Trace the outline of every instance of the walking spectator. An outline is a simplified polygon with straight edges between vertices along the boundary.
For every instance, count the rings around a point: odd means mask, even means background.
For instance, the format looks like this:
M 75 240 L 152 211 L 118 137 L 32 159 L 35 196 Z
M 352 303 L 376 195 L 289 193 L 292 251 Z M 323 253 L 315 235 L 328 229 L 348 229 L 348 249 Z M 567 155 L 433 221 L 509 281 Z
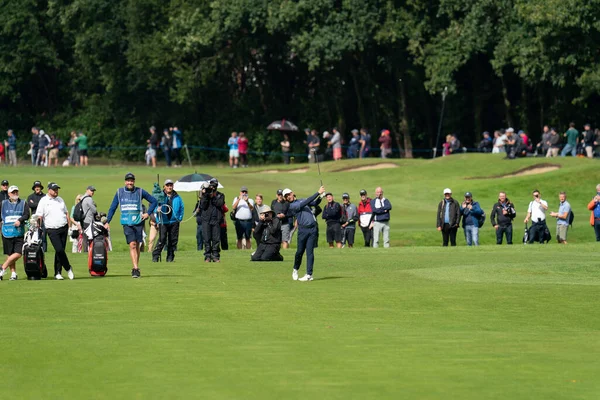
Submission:
M 35 181 L 32 187 L 33 193 L 30 194 L 27 199 L 27 203 L 31 211 L 31 215 L 35 214 L 40 201 L 45 195 L 43 192 L 44 188 L 40 181 Z M 47 236 L 45 227 L 43 223 L 40 226 L 42 233 L 42 248 L 45 253 L 47 250 Z
M 232 131 L 231 136 L 228 140 L 229 152 L 229 164 L 231 168 L 237 168 L 238 166 L 239 153 L 237 132 L 233 132 Z
M 30 210 L 27 203 L 19 198 L 19 190 L 17 186 L 11 186 L 8 190 L 9 194 L 9 198 L 0 202 L 0 211 L 2 226 L 1 230 L 3 247 L 4 253 L 7 257 L 0 270 L 0 281 L 8 268 L 11 272 L 10 280 L 17 280 L 16 265 L 17 260 L 22 257 L 22 251 L 24 243 L 25 223 L 28 219 L 30 214 Z
M 342 206 L 342 217 L 341 221 L 342 233 L 342 247 L 346 247 L 346 243 L 350 249 L 353 247 L 355 239 L 356 223 L 359 218 L 358 210 L 356 206 L 350 202 L 350 197 L 348 193 L 343 193 L 342 196 L 343 203 Z
M 560 138 L 555 128 L 551 128 L 548 143 L 547 141 L 548 147 L 548 152 L 546 153 L 546 157 L 557 157 L 560 147 Z
M 530 219 L 532 223 L 528 240 L 528 243 L 532 243 L 537 239 L 540 244 L 543 243 L 545 234 L 544 233 L 547 228 L 546 221 L 546 210 L 548 209 L 548 205 L 546 201 L 541 199 L 541 193 L 537 189 L 532 192 L 533 200 L 529 203 L 527 215 L 524 221 L 527 224 Z
M 332 130 L 333 131 L 333 135 L 328 144 L 332 147 L 333 151 L 333 158 L 336 162 L 337 161 L 342 159 L 342 138 L 340 133 L 337 128 L 334 127 Z
M 590 222 L 594 229 L 596 238 L 596 241 L 600 242 L 600 183 L 596 187 L 596 194 L 592 200 L 588 204 L 587 208 L 591 211 Z
M 204 184 L 202 191 L 201 200 L 203 236 L 205 249 L 204 256 L 205 262 L 220 262 L 221 227 L 221 223 L 224 219 L 223 214 L 223 208 L 225 204 L 225 197 L 222 193 L 218 191 L 218 181 L 213 178 L 208 184 Z
M 271 207 L 276 217 L 280 220 L 281 224 L 281 239 L 282 247 L 285 249 L 289 248 L 289 244 L 291 240 L 291 228 L 290 219 L 292 219 L 288 216 L 289 208 L 289 203 L 283 197 L 283 189 L 278 189 L 276 194 L 277 198 L 272 201 Z
M 366 158 L 369 156 L 371 141 L 371 136 L 366 128 L 361 128 L 360 133 L 360 141 L 359 141 L 361 146 L 360 151 L 360 158 Z
M 494 147 L 492 151 L 492 153 L 497 154 L 503 152 L 505 152 L 505 148 L 506 140 L 507 137 L 505 133 L 501 131 L 495 131 L 494 134 Z
M 477 151 L 483 153 L 488 153 L 492 152 L 493 146 L 493 142 L 490 136 L 489 132 L 485 131 L 482 135 L 483 137 L 478 146 Z
M 81 223 L 74 219 L 74 215 L 75 207 L 81 202 L 82 198 L 82 194 L 77 194 L 75 201 L 70 210 L 69 217 L 71 224 L 68 232 L 68 236 L 69 240 L 72 244 L 71 253 L 80 253 L 84 250 L 83 242 L 84 232 Z
M 588 122 L 584 126 L 583 137 L 583 141 L 585 148 L 587 158 L 593 158 L 594 148 L 595 137 L 596 137 L 595 133 L 592 129 L 591 131 L 591 126 Z
M 493 207 L 490 218 L 491 218 L 491 223 L 496 232 L 496 244 L 501 245 L 503 241 L 503 236 L 506 236 L 506 244 L 512 245 L 513 227 L 512 223 L 514 218 L 516 217 L 516 212 L 514 206 L 506 196 L 506 192 L 499 192 L 498 201 Z
M 176 167 L 182 167 L 182 159 L 181 150 L 183 146 L 183 136 L 181 131 L 176 127 L 169 128 L 171 135 L 173 139 L 172 144 L 172 162 L 173 160 Z
M 5 150 L 7 151 L 8 155 L 8 162 L 10 166 L 16 167 L 17 165 L 16 142 L 16 137 L 13 131 L 14 130 L 9 129 L 7 132 L 7 139 L 5 143 Z
M 536 145 L 536 155 L 541 153 L 542 155 L 546 155 L 550 146 L 549 142 L 551 133 L 550 134 L 550 129 L 548 125 L 544 125 L 543 130 L 541 137 L 541 141 Z
M 150 137 L 147 141 L 149 147 L 147 151 L 147 157 L 150 161 L 153 168 L 157 167 L 156 166 L 157 149 L 159 148 L 160 144 L 160 138 L 156 131 L 155 126 L 149 127 Z
M 81 225 L 81 229 L 83 244 L 82 242 L 84 252 L 88 252 L 88 236 L 84 233 L 90 225 L 92 225 L 95 219 L 97 212 L 96 204 L 93 200 L 93 196 L 95 195 L 96 189 L 95 187 L 91 185 L 86 188 L 86 194 L 81 198 L 82 204 L 82 210 L 84 215 L 84 219 Z
M 479 246 L 479 237 L 478 233 L 479 229 L 479 221 L 484 212 L 477 201 L 473 201 L 471 192 L 465 192 L 464 201 L 461 206 L 460 210 L 462 218 L 463 228 L 467 245 L 470 246 Z
M 358 129 L 354 129 L 350 132 L 352 133 L 352 137 L 350 140 L 348 149 L 347 153 L 347 157 L 350 159 L 358 158 L 359 154 L 361 145 L 360 142 L 360 138 Z
M 388 157 L 392 152 L 392 140 L 390 135 L 390 131 L 386 129 L 385 129 L 381 131 L 381 134 L 379 140 L 378 140 L 380 144 L 381 158 L 388 158 Z
M 559 203 L 560 201 L 558 212 L 551 212 L 550 216 L 557 218 L 556 236 L 558 243 L 567 244 L 567 235 L 569 224 L 569 218 L 571 211 L 571 207 L 567 199 L 566 192 L 563 191 L 559 193 Z
M 244 132 L 240 132 L 239 134 L 238 143 L 238 148 L 241 168 L 247 168 L 248 166 L 248 156 L 249 142 Z
M 283 261 L 283 258 L 280 253 L 281 239 L 281 222 L 274 214 L 269 206 L 264 206 L 260 211 L 258 223 L 254 231 L 254 237 L 257 242 L 257 248 L 251 257 L 251 261 Z
M 163 151 L 163 153 L 165 157 L 167 167 L 171 167 L 172 163 L 171 160 L 171 149 L 173 140 L 168 129 L 164 128 L 166 129 L 163 129 L 163 135 L 161 141 L 161 147 Z
M 240 193 L 233 201 L 232 207 L 235 212 L 235 224 L 237 239 L 237 249 L 251 249 L 251 235 L 253 224 L 252 212 L 254 208 L 254 201 L 248 198 L 248 188 L 245 186 L 241 186 Z
M 31 157 L 32 165 L 35 166 L 37 165 L 37 157 L 39 149 L 39 129 L 36 127 L 32 127 L 31 130 L 32 134 L 32 138 L 30 144 Z
M 383 196 L 384 193 L 382 187 L 376 187 L 376 197 L 371 202 L 371 207 L 373 214 L 373 219 L 371 224 L 373 229 L 373 247 L 375 248 L 379 247 L 380 233 L 383 237 L 383 244 L 385 248 L 390 247 L 389 238 L 390 226 L 389 228 L 390 213 L 392 206 L 388 199 Z
M 342 236 L 340 220 L 342 216 L 342 212 L 340 204 L 335 202 L 331 192 L 327 192 L 325 195 L 327 202 L 322 213 L 322 217 L 326 222 L 327 227 L 326 232 L 326 237 L 330 248 L 334 248 L 334 240 L 338 248 L 342 248 Z
M 37 157 L 37 165 L 42 166 L 47 166 L 48 154 L 48 147 L 51 142 L 50 136 L 46 134 L 44 130 L 40 130 L 38 136 L 39 149 Z
M 70 138 L 68 144 L 69 150 L 68 165 L 79 165 L 79 158 L 77 142 L 76 143 L 77 134 L 74 130 L 70 134 Z
M 159 233 L 159 240 L 156 247 L 152 253 L 152 261 L 157 263 L 165 244 L 167 248 L 167 253 L 166 262 L 173 262 L 178 243 L 180 224 L 183 218 L 184 212 L 184 204 L 182 199 L 173 188 L 173 182 L 170 178 L 164 181 L 163 191 L 166 203 L 158 205 L 157 215 L 159 215 L 158 223 Z
M 460 223 L 460 205 L 456 200 L 452 198 L 452 192 L 450 188 L 446 188 L 443 192 L 445 198 L 439 203 L 437 211 L 437 230 L 442 233 L 443 241 L 443 246 L 447 248 L 449 240 L 451 246 L 456 246 L 456 235 L 458 227 Z
M 56 280 L 64 280 L 61 273 L 63 268 L 68 272 L 69 279 L 74 279 L 74 273 L 65 250 L 68 230 L 71 224 L 67 209 L 63 199 L 58 196 L 58 192 L 60 188 L 56 183 L 53 182 L 48 185 L 48 192 L 46 196 L 40 200 L 38 207 L 34 216 L 40 221 L 43 220 L 50 240 L 55 250 L 54 270 Z
M 283 139 L 280 143 L 284 164 L 286 165 L 290 164 L 290 152 L 291 148 L 288 135 L 284 133 L 283 138 Z
M 567 143 L 563 149 L 561 153 L 561 157 L 566 157 L 567 153 L 571 152 L 572 157 L 576 157 L 577 153 L 577 146 L 579 142 L 579 132 L 575 128 L 575 123 L 571 122 L 569 125 L 569 129 L 565 132 L 563 136 L 567 138 Z
M 80 131 L 75 141 L 78 149 L 79 159 L 79 166 L 88 166 L 88 139 L 86 135 L 81 131 Z M 156 164 L 156 153 L 154 153 L 153 166 L 157 165 Z
M 365 247 L 370 247 L 372 244 L 372 238 L 373 240 L 371 223 L 373 215 L 372 211 L 371 204 L 372 199 L 367 196 L 367 191 L 363 189 L 360 192 L 360 200 L 358 205 L 359 223 L 360 227 L 362 231 L 365 245 Z

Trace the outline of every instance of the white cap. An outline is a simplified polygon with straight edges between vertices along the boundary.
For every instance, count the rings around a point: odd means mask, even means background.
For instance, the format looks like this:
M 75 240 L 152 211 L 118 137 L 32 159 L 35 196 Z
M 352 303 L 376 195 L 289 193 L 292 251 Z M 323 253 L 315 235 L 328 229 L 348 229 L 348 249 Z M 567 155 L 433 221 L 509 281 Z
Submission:
M 39 133 L 40 134 L 42 135 L 46 133 L 45 132 L 44 130 L 40 130 Z
M 168 184 L 173 184 L 173 181 L 170 179 L 166 179 L 164 183 L 164 187 L 165 186 Z
M 452 194 L 452 192 L 450 188 L 445 188 L 443 192 L 444 196 L 446 194 Z
M 506 131 L 506 132 L 510 132 L 513 133 L 514 131 L 515 130 L 511 127 L 509 127 Z
M 288 188 L 285 188 L 282 193 L 284 197 L 288 195 L 290 193 L 292 193 L 292 190 Z
M 15 185 L 13 185 L 8 188 L 8 193 L 11 193 L 15 191 L 19 191 L 19 188 Z
M 328 138 L 330 135 L 331 134 L 327 131 L 324 131 L 323 134 L 323 138 Z

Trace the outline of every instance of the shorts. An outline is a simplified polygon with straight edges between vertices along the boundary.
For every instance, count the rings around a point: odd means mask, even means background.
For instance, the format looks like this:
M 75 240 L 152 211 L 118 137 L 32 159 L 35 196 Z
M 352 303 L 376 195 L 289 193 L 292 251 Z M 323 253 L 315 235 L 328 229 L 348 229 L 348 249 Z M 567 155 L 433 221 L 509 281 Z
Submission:
M 49 151 L 49 159 L 57 159 L 58 157 L 59 150 L 56 148 L 54 148 Z
M 251 237 L 252 230 L 254 223 L 252 220 L 236 220 L 235 222 L 235 226 L 237 238 L 237 240 L 242 240 L 240 239 L 244 238 L 248 241 Z
M 328 243 L 337 242 L 341 242 L 342 240 L 341 224 L 339 223 L 333 223 L 327 225 L 326 235 L 327 241 Z
M 143 224 L 139 224 L 141 225 L 124 225 L 123 228 L 127 243 L 128 244 L 132 243 L 133 242 L 142 243 L 143 241 Z
M 568 225 L 561 224 L 557 224 L 556 231 L 556 237 L 558 242 L 560 243 L 567 240 Z
M 84 156 L 82 157 L 87 157 L 88 155 L 88 151 L 87 149 L 83 150 L 79 149 L 81 150 L 78 150 L 78 154 L 80 157 Z
M 235 150 L 231 149 L 229 152 L 229 157 L 232 158 L 239 158 L 239 150 Z
M 22 254 L 23 247 L 24 243 L 24 238 L 22 237 L 7 238 L 2 235 L 2 239 L 4 254 L 9 256 L 15 253 Z
M 291 228 L 289 224 L 287 223 L 281 225 L 282 238 L 282 242 L 288 242 L 288 244 L 291 240 Z

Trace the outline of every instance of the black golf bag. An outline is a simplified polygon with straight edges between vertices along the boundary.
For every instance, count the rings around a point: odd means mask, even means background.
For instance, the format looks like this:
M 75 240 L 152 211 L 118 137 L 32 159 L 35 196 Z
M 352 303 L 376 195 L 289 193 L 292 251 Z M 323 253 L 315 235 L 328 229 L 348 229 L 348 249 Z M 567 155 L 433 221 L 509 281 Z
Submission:
M 108 232 L 101 222 L 95 221 L 86 230 L 86 234 L 88 238 L 89 245 L 88 250 L 88 269 L 91 276 L 105 276 L 108 270 L 107 264 L 108 262 Z
M 44 258 L 44 254 L 42 246 L 42 231 L 33 223 L 30 228 L 26 233 L 24 239 L 23 253 L 24 269 L 28 280 L 39 280 L 43 278 L 47 278 L 48 273 Z

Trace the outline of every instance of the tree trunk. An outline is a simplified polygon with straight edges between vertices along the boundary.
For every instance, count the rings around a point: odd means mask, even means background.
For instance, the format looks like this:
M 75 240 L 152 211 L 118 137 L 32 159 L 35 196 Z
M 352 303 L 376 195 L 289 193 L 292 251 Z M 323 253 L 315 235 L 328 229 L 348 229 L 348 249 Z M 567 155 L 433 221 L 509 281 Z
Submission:
M 367 122 L 365 117 L 365 113 L 362 92 L 361 94 L 360 85 L 358 79 L 358 72 L 355 66 L 352 65 L 350 72 L 352 79 L 356 98 L 359 120 L 362 127 L 367 126 Z
M 502 93 L 504 101 L 505 111 L 505 117 L 507 125 L 512 127 L 513 123 L 513 121 L 511 115 L 511 105 L 510 101 L 508 97 L 508 89 L 505 80 L 504 75 L 499 78 L 501 79 L 502 87 Z
M 401 77 L 397 77 L 398 86 L 399 102 L 399 128 L 402 135 L 404 139 L 404 154 L 405 158 L 413 158 L 413 151 L 412 141 L 408 125 L 408 110 L 406 98 L 406 90 L 404 82 Z M 396 134 L 396 141 L 399 142 L 399 138 Z M 398 142 L 399 148 L 401 147 Z

